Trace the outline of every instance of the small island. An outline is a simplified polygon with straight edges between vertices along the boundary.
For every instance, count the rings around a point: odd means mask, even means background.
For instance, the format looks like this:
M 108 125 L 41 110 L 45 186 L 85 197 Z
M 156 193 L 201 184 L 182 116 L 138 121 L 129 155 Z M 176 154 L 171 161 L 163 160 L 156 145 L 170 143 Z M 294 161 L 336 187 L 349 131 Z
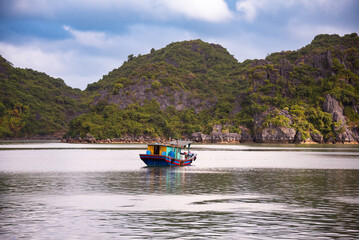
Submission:
M 197 40 L 174 42 L 159 50 L 152 49 L 149 54 L 136 56 L 130 55 L 123 65 L 105 75 L 97 82 L 88 85 L 84 91 L 67 86 L 62 79 L 56 79 L 34 70 L 16 68 L 4 58 L 0 57 L 0 99 L 0 139 L 61 139 L 66 142 L 106 143 L 117 142 L 165 142 L 170 136 L 174 139 L 189 139 L 194 142 L 215 143 L 348 143 L 358 144 L 359 140 L 359 36 L 355 33 L 344 35 L 319 35 L 308 45 L 296 51 L 284 51 L 271 54 L 264 59 L 239 62 L 222 46 Z

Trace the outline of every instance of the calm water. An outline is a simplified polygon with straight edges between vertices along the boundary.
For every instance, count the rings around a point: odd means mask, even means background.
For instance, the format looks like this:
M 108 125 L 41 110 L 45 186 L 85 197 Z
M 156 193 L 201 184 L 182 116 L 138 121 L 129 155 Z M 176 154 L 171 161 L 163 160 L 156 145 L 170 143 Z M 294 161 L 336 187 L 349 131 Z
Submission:
M 133 144 L 96 144 L 90 145 L 49 142 L 11 143 L 1 142 L 0 147 L 0 239 L 172 239 L 176 238 L 201 239 L 358 239 L 359 233 L 359 146 L 329 145 L 299 146 L 289 145 L 195 145 L 193 151 L 198 152 L 198 158 L 192 166 L 177 168 L 146 168 L 137 155 L 144 152 L 145 145 Z

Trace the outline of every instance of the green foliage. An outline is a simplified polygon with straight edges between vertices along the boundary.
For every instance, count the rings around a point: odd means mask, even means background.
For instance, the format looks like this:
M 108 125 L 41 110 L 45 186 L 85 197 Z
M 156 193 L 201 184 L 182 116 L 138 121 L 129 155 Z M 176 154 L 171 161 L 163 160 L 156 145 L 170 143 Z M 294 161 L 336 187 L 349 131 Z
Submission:
M 347 116 L 352 125 L 357 126 L 359 126 L 359 114 L 355 111 L 353 107 L 349 106 L 346 106 L 344 109 L 344 115 Z
M 123 84 L 121 83 L 116 83 L 114 84 L 113 95 L 117 95 L 119 92 L 119 90 L 124 88 Z
M 151 85 L 152 88 L 156 90 L 160 89 L 162 86 L 162 85 L 159 81 L 155 80 L 157 81 L 154 81 Z
M 23 137 L 37 135 L 50 135 L 59 132 L 66 131 L 68 123 L 73 116 L 86 108 L 84 99 L 82 98 L 83 94 L 80 90 L 71 88 L 66 85 L 63 80 L 52 78 L 45 74 L 28 69 L 23 69 L 15 68 L 0 56 L 0 113 L 0 138 L 9 137 Z
M 285 127 L 287 128 L 290 127 L 290 119 L 282 115 L 273 114 L 275 115 L 269 114 L 265 119 L 265 120 L 262 126 L 264 128 L 266 128 L 270 126 Z
M 182 137 L 195 131 L 204 131 L 204 127 L 197 122 L 204 120 L 204 112 L 196 114 L 193 108 L 191 109 L 180 111 L 175 110 L 174 106 L 170 106 L 165 110 L 161 110 L 159 104 L 156 100 L 152 100 L 146 102 L 142 107 L 135 104 L 131 105 L 124 109 L 119 109 L 118 105 L 112 104 L 103 106 L 104 102 L 101 103 L 101 107 L 95 107 L 88 113 L 82 115 L 74 119 L 70 123 L 70 130 L 68 133 L 69 136 L 84 136 L 88 133 L 98 139 L 109 138 L 118 138 L 125 135 L 132 135 L 137 136 L 144 135 L 154 137 L 160 136 L 163 137 Z
M 359 117 L 355 109 L 359 109 L 359 39 L 356 33 L 341 37 L 337 35 L 319 35 L 308 45 L 296 51 L 285 51 L 268 55 L 266 60 L 247 60 L 240 63 L 221 46 L 196 40 L 173 43 L 159 50 L 151 49 L 149 54 L 135 56 L 131 54 L 122 66 L 110 72 L 97 82 L 88 85 L 84 92 L 70 88 L 60 79 L 55 79 L 39 72 L 14 68 L 4 59 L 0 59 L 0 137 L 30 136 L 37 134 L 48 134 L 69 129 L 68 136 L 84 136 L 88 133 L 98 138 L 113 138 L 128 135 L 138 135 L 183 138 L 195 132 L 211 133 L 214 124 L 223 124 L 225 131 L 240 132 L 240 126 L 244 126 L 254 131 L 255 117 L 271 109 L 277 109 L 266 116 L 262 127 L 274 126 L 295 128 L 301 135 L 303 139 L 310 137 L 310 133 L 321 133 L 326 140 L 342 130 L 340 123 L 334 123 L 331 114 L 323 112 L 323 105 L 327 93 L 337 99 L 344 108 L 344 113 L 351 127 L 358 127 Z M 289 112 L 291 120 L 282 114 L 282 109 Z

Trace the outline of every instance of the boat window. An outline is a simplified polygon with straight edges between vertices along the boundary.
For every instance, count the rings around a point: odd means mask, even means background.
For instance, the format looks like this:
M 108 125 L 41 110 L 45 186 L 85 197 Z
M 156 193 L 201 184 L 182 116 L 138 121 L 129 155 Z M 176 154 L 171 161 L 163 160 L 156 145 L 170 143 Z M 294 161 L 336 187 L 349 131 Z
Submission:
M 154 155 L 159 155 L 160 151 L 160 146 L 156 145 L 154 147 Z

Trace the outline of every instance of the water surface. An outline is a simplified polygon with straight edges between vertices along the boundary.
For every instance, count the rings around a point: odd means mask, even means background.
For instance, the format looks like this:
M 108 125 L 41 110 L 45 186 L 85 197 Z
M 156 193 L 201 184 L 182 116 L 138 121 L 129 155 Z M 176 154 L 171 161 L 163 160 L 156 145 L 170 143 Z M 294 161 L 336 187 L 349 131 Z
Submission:
M 137 155 L 143 152 L 146 146 L 141 144 L 69 144 L 54 142 L 2 142 L 0 149 L 0 239 L 145 239 L 149 238 L 164 239 L 181 238 L 200 239 L 355 239 L 359 234 L 359 150 L 358 146 L 338 145 L 194 145 L 192 150 L 198 152 L 198 159 L 189 167 L 146 168 Z

